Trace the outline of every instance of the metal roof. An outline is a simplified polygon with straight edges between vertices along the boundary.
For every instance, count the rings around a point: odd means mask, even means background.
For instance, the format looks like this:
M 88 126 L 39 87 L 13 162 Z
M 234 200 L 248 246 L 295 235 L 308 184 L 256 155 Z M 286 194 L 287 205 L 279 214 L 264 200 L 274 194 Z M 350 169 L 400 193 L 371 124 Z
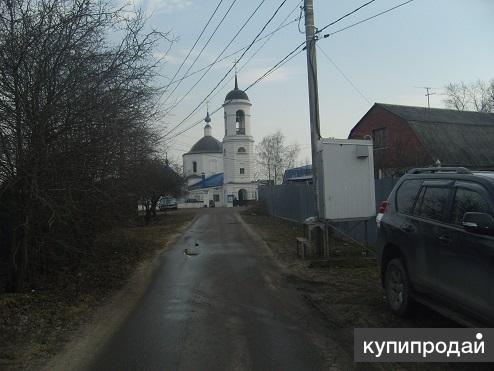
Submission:
M 247 95 L 244 91 L 239 89 L 238 86 L 237 75 L 235 75 L 235 85 L 234 89 L 227 94 L 225 98 L 225 102 L 236 99 L 250 100 L 249 99 Z
M 448 123 L 472 125 L 494 125 L 494 114 L 492 113 L 477 112 L 471 111 L 463 111 L 448 109 L 429 108 L 425 107 L 408 106 L 377 103 L 374 106 L 379 106 L 408 121 L 428 122 L 437 123 Z
M 310 165 L 300 166 L 302 167 L 293 168 L 285 170 L 283 177 L 283 183 L 286 183 L 290 181 L 297 181 L 308 180 L 312 179 L 312 165 L 308 164 Z
M 434 159 L 439 159 L 442 166 L 463 166 L 471 168 L 485 168 L 494 169 L 494 113 L 487 113 L 446 109 L 429 108 L 386 104 L 376 103 L 373 108 L 378 106 L 406 120 L 418 139 Z
M 490 125 L 443 123 L 409 121 L 410 126 L 417 136 L 420 141 L 427 149 L 433 158 L 441 161 L 442 166 L 463 166 L 471 168 L 494 168 L 494 123 Z
M 219 187 L 223 185 L 224 175 L 224 173 L 219 173 L 211 176 L 202 180 L 202 179 L 198 182 L 190 186 L 189 185 L 189 189 L 198 189 L 215 187 Z
M 203 137 L 194 144 L 191 149 L 187 154 L 210 153 L 223 153 L 222 143 L 215 138 L 208 135 Z

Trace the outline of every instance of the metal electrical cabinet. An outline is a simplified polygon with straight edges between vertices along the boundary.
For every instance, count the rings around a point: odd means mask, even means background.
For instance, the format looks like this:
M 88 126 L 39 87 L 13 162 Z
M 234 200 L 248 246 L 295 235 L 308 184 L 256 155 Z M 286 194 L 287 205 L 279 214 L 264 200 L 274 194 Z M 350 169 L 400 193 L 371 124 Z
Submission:
M 318 149 L 321 154 L 321 170 L 322 176 L 320 182 L 323 195 L 324 219 L 339 221 L 366 219 L 375 215 L 375 187 L 374 178 L 373 147 L 372 140 L 321 139 L 318 144 Z

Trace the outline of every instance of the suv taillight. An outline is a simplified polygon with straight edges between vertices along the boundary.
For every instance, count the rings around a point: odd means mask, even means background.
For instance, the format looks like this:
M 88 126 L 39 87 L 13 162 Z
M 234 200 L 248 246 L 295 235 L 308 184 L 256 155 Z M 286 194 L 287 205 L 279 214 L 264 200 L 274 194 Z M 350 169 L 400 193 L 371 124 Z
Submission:
M 389 203 L 388 201 L 382 201 L 382 202 L 379 208 L 378 213 L 383 214 L 384 214 Z

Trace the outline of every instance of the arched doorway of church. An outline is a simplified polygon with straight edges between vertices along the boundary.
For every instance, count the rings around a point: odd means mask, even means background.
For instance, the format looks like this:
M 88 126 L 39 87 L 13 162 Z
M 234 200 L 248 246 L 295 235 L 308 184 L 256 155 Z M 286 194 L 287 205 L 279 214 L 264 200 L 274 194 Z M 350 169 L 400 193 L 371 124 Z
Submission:
M 240 189 L 238 192 L 238 196 L 239 204 L 240 206 L 245 205 L 245 204 L 247 200 L 247 191 L 244 189 Z

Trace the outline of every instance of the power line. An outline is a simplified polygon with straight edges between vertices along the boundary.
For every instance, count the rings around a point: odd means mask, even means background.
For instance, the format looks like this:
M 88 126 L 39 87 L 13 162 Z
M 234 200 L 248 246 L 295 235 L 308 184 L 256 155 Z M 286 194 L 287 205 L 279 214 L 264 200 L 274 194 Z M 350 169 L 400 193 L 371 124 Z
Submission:
M 162 139 L 169 140 L 173 139 L 181 135 L 187 131 L 191 129 L 199 124 L 203 122 L 204 119 L 202 117 L 201 119 L 197 121 L 189 127 L 186 128 L 179 132 L 175 134 L 171 137 L 166 138 L 166 133 L 162 138 Z M 211 117 L 212 116 L 217 112 L 221 110 L 222 107 L 223 109 L 223 105 L 221 105 L 209 113 Z
M 266 38 L 265 42 L 255 51 L 243 65 L 239 68 L 238 72 L 242 71 L 249 63 L 264 47 L 270 40 L 274 34 L 275 33 L 271 33 L 262 38 L 262 39 Z M 302 0 L 298 2 L 298 3 L 283 20 L 280 24 L 277 29 L 279 29 L 295 11 L 299 6 L 302 2 L 304 0 Z M 234 77 L 232 76 L 222 85 L 220 89 L 209 98 L 212 99 L 218 95 L 231 81 Z M 288 23 L 289 24 L 293 23 L 297 21 L 297 19 L 294 19 L 294 20 Z M 261 38 L 257 40 L 259 41 Z
M 266 0 L 262 0 L 252 13 L 250 15 L 241 27 L 226 46 L 215 59 L 214 63 L 218 61 L 218 60 L 233 42 L 237 38 L 241 31 L 242 31 Z M 213 64 L 211 64 L 205 72 L 201 76 L 197 82 L 186 92 L 184 96 L 170 108 L 167 112 L 169 112 L 185 99 L 199 83 L 210 70 Z M 166 133 L 165 136 L 167 135 L 181 125 L 184 120 L 188 119 L 193 113 L 195 110 L 190 114 L 183 120 Z M 252 45 L 249 45 L 246 49 L 242 55 L 243 56 L 248 49 Z M 207 96 L 200 104 L 202 105 L 207 98 Z
M 287 63 L 304 50 L 301 46 L 305 44 L 305 41 L 300 44 L 272 67 L 247 87 L 244 91 L 246 91 L 256 85 L 274 71 L 282 66 Z M 168 138 L 165 140 L 170 140 L 175 138 L 203 122 L 203 119 L 200 119 L 188 127 Z M 224 105 L 220 105 L 220 106 L 211 112 L 210 111 L 210 116 L 212 116 L 221 109 Z
M 316 34 L 320 33 L 329 27 L 337 23 L 347 17 L 355 13 L 366 6 L 374 2 L 376 0 L 371 0 L 348 13 L 347 13 L 334 21 L 328 24 L 319 30 L 316 31 Z
M 267 71 L 247 87 L 245 90 L 246 91 L 257 84 L 258 83 L 270 74 L 275 70 L 279 68 L 304 50 L 303 48 L 301 49 L 300 47 L 305 44 L 305 41 L 300 44 L 283 58 Z
M 333 32 L 324 35 L 323 37 L 326 38 L 333 35 L 348 29 L 356 26 L 360 24 L 375 18 L 379 16 L 392 11 L 411 2 L 415 0 L 407 0 L 409 1 L 404 2 L 386 10 L 357 22 Z
M 174 130 L 174 129 L 178 127 L 197 111 L 197 109 L 201 107 L 204 102 L 209 98 L 218 87 L 228 76 L 235 66 L 232 66 L 226 73 L 223 77 L 210 92 L 194 109 L 191 113 L 190 113 L 178 124 L 171 130 L 167 134 Z M 288 0 L 283 0 L 272 15 L 265 24 L 255 37 L 248 47 L 244 51 L 237 61 L 237 64 L 241 60 L 266 28 L 271 22 L 285 3 Z M 257 11 L 264 2 L 266 0 L 263 0 L 259 5 L 251 16 L 247 21 L 242 27 L 242 29 Z
M 220 6 L 224 0 L 220 0 L 204 27 L 202 29 L 199 35 L 196 39 L 194 43 L 185 57 L 177 70 L 171 80 L 173 81 L 180 71 L 189 57 L 192 52 L 204 33 L 217 12 Z M 163 103 L 164 105 L 166 102 L 173 93 L 178 86 L 179 85 L 176 85 L 174 90 L 169 94 Z M 169 84 L 165 89 L 168 88 Z M 202 54 L 202 49 L 201 52 Z
M 237 54 L 248 47 L 246 44 L 245 46 L 219 59 L 215 62 L 213 62 L 199 69 L 194 71 L 189 74 L 185 75 L 179 79 L 170 82 L 165 88 L 165 89 L 170 86 L 178 83 L 186 79 L 203 71 L 209 67 L 228 59 Z M 281 30 L 294 23 L 297 22 L 297 18 L 293 20 L 288 22 L 280 26 L 264 36 L 256 40 L 256 44 L 257 43 L 270 37 Z
M 321 52 L 326 58 L 335 68 L 342 76 L 353 88 L 368 104 L 372 104 L 371 102 L 362 92 L 352 81 L 341 69 L 318 44 L 317 46 Z
M 184 75 L 185 76 L 191 69 L 202 54 L 205 49 L 210 42 L 213 37 L 230 12 L 237 0 L 233 0 L 227 10 L 218 24 L 215 28 L 210 36 L 206 42 L 203 46 L 199 54 L 195 58 L 192 64 L 188 68 Z M 190 92 L 202 79 L 209 70 L 208 70 L 190 90 L 177 102 L 169 109 L 168 108 L 167 113 L 174 109 Z M 177 85 L 176 84 L 172 91 L 168 96 L 167 99 L 174 93 L 183 80 L 180 80 Z M 166 99 L 163 103 L 164 104 L 166 103 Z
M 300 47 L 305 44 L 305 41 L 300 44 L 293 50 L 289 54 L 284 57 L 271 68 L 247 87 L 246 91 L 257 84 L 275 70 L 288 62 L 305 49 L 305 48 L 299 50 Z M 385 14 L 414 1 L 415 0 L 409 0 L 386 10 L 381 12 L 338 30 L 324 35 L 324 39 L 330 36 L 341 32 L 379 16 Z M 166 138 L 166 140 L 170 140 L 186 132 L 201 123 L 204 119 L 201 119 L 190 126 L 177 133 L 172 137 Z M 210 113 L 211 116 L 220 110 L 223 106 L 221 105 L 211 112 Z M 335 21 L 330 24 L 333 24 L 337 21 Z M 232 70 L 230 68 L 229 72 Z

